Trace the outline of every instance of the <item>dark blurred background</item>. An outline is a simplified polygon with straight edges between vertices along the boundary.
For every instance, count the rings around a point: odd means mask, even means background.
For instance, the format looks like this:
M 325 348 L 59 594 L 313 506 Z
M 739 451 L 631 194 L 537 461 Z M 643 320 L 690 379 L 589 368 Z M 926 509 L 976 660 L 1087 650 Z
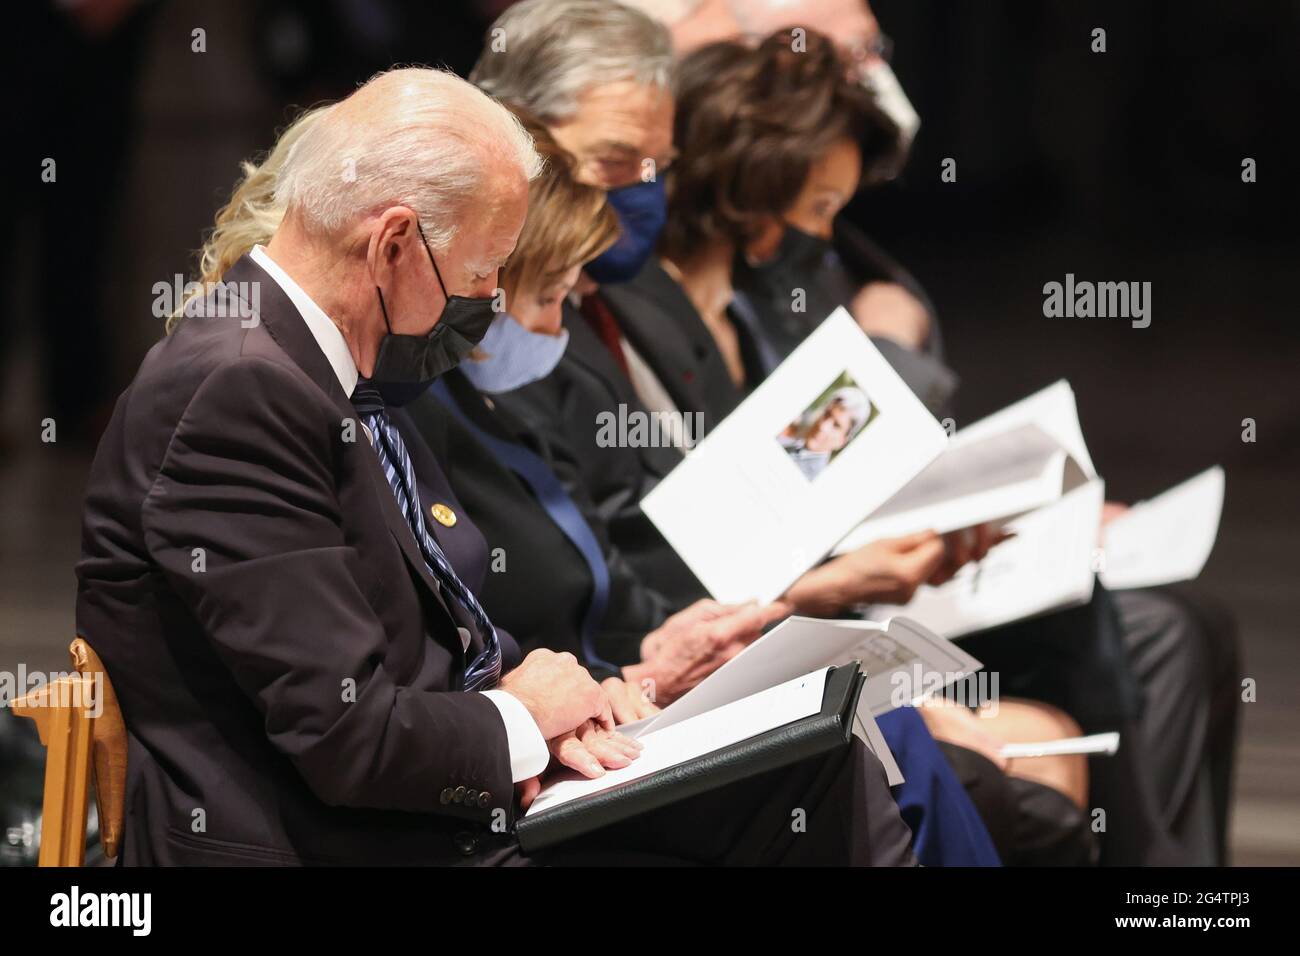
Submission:
M 1234 608 L 1244 636 L 1247 675 L 1258 681 L 1258 701 L 1245 707 L 1234 836 L 1236 863 L 1300 863 L 1300 583 L 1297 579 L 1300 515 L 1293 480 L 1300 471 L 1300 335 L 1296 334 L 1300 201 L 1294 127 L 1300 84 L 1300 2 L 1104 2 L 877 0 L 871 5 L 894 46 L 893 67 L 924 121 L 901 179 L 857 199 L 848 213 L 918 277 L 938 306 L 951 363 L 961 375 L 959 426 L 1062 376 L 1075 386 L 1086 438 L 1113 499 L 1140 500 L 1218 462 L 1227 469 L 1227 498 L 1220 540 L 1199 585 Z M 396 63 L 446 64 L 464 75 L 479 53 L 483 31 L 507 0 L 166 0 L 25 1 L 9 37 L 5 187 L 15 195 L 1 227 L 0 381 L 0 669 L 64 669 L 71 637 L 81 494 L 93 445 L 117 395 L 163 327 L 153 313 L 153 284 L 192 274 L 195 250 L 238 175 L 238 161 L 266 148 L 297 108 L 343 95 L 371 74 Z M 1044 319 L 1042 286 L 1068 273 L 1085 280 L 1152 282 L 1152 326 L 1137 330 L 1121 319 Z M 1091 30 L 1106 29 L 1107 52 L 1091 53 Z M 957 182 L 940 182 L 941 160 L 957 162 Z M 1242 160 L 1255 159 L 1258 181 L 1242 183 Z M 42 442 L 43 420 L 53 418 L 58 441 Z M 1241 441 L 1246 418 L 1256 421 L 1257 441 Z M 54 159 L 55 182 L 41 180 L 46 159 Z

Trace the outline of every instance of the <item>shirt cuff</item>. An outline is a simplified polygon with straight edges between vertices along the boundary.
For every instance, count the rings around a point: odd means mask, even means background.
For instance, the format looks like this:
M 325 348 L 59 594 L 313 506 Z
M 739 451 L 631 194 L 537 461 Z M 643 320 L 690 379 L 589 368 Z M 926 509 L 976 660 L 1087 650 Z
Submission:
M 499 710 L 505 726 L 511 766 L 512 782 L 516 783 L 540 775 L 550 762 L 550 752 L 538 726 L 522 702 L 506 691 L 496 690 L 486 690 L 481 692 L 483 696 L 488 698 Z

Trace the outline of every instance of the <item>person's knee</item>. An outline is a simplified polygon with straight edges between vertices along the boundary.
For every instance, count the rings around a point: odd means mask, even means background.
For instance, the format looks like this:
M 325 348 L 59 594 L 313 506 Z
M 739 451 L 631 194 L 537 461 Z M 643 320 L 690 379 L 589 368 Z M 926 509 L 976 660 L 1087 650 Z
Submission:
M 1083 732 L 1078 722 L 1061 708 L 1044 702 L 1019 699 L 1006 699 L 998 702 L 997 715 L 994 719 L 997 723 L 997 733 L 1009 742 L 1027 742 L 1079 736 Z

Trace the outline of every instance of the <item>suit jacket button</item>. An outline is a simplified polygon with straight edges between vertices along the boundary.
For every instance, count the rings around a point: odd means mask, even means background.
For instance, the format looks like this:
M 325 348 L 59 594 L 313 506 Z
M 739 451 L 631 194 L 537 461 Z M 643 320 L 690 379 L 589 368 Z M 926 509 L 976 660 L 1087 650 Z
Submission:
M 466 794 L 466 788 L 463 786 L 458 786 L 455 790 L 452 798 L 455 803 L 459 804 L 463 802 Z
M 478 795 L 478 791 L 474 789 L 468 789 L 465 794 L 464 803 L 468 806 L 472 807 L 476 805 Z
M 464 831 L 460 831 L 454 835 L 454 842 L 457 849 L 462 855 L 469 856 L 474 854 L 477 849 L 477 839 L 474 834 Z
M 478 806 L 481 808 L 485 808 L 489 805 L 491 798 L 490 792 L 484 791 L 478 795 Z
M 452 788 L 448 787 L 442 790 L 439 797 L 440 803 L 444 805 L 449 804 L 453 798 L 453 792 Z

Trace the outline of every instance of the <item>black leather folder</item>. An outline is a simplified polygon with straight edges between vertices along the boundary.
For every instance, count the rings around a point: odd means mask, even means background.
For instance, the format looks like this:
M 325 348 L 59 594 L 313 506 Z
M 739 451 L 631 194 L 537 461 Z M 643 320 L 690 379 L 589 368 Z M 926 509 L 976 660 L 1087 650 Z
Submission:
M 854 714 L 864 679 L 856 662 L 829 670 L 820 712 L 663 770 L 520 819 L 516 825 L 517 840 L 525 853 L 532 853 L 586 833 L 756 775 L 771 771 L 848 745 L 852 735 Z

